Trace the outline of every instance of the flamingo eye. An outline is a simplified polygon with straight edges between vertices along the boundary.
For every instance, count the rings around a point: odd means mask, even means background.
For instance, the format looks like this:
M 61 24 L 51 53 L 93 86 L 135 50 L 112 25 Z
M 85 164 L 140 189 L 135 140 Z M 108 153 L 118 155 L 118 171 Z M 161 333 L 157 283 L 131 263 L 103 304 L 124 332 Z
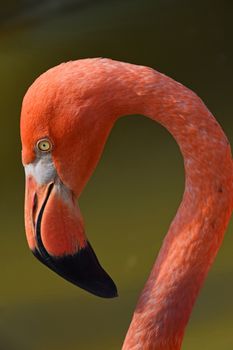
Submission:
M 42 139 L 38 141 L 37 144 L 37 149 L 40 151 L 44 152 L 48 152 L 52 149 L 52 145 L 50 141 L 51 140 L 46 139 Z

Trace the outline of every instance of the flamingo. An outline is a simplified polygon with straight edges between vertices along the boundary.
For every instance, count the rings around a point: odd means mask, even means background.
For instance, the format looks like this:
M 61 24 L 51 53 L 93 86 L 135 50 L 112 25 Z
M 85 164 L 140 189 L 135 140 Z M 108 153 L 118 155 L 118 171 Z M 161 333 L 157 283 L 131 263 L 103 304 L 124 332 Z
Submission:
M 76 202 L 97 164 L 110 131 L 117 119 L 123 115 L 142 114 L 162 124 L 175 138 L 183 155 L 186 177 L 183 198 L 176 215 L 171 224 L 161 249 L 137 304 L 122 350 L 180 350 L 184 332 L 197 296 L 220 246 L 233 209 L 233 166 L 230 145 L 220 126 L 199 97 L 192 91 L 170 78 L 150 68 L 102 58 L 91 58 L 63 63 L 42 74 L 29 88 L 23 100 L 21 118 L 22 160 L 26 173 L 25 216 L 26 235 L 30 249 L 39 260 L 67 280 L 92 293 L 101 297 L 111 298 L 117 296 L 117 289 L 112 279 L 101 266 L 85 234 L 84 225 L 80 211 Z

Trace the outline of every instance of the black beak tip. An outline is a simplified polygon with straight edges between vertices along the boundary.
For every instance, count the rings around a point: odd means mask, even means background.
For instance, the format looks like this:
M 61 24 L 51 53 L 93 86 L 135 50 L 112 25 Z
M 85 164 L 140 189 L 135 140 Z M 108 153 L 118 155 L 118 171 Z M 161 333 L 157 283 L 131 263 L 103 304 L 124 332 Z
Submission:
M 82 288 L 97 296 L 104 298 L 114 298 L 118 296 L 117 288 L 115 284 L 109 275 L 105 272 L 106 275 L 102 281 L 99 280 L 85 283 L 83 286 L 76 284 L 78 285 Z
M 41 262 L 61 276 L 70 282 L 91 293 L 97 296 L 104 298 L 114 298 L 118 296 L 117 288 L 115 284 L 111 278 L 102 267 L 99 262 L 89 242 L 88 241 L 86 246 L 73 255 L 65 255 L 60 257 L 56 257 L 49 255 L 44 249 L 42 253 L 37 250 L 34 250 L 33 253 Z

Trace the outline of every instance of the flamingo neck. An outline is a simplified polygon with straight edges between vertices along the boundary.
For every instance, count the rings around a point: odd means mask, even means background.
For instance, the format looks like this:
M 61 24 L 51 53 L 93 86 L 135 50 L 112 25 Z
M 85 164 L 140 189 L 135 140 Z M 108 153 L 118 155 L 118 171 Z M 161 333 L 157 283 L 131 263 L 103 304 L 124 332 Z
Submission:
M 196 298 L 204 280 L 221 244 L 226 227 L 232 212 L 233 202 L 233 171 L 231 154 L 229 144 L 221 128 L 200 99 L 192 92 L 180 84 L 165 76 L 152 70 L 136 66 L 134 70 L 130 69 L 120 77 L 121 82 L 120 89 L 116 91 L 117 101 L 120 114 L 140 113 L 162 124 L 176 139 L 184 158 L 186 180 L 183 200 L 167 234 L 156 262 L 141 295 L 123 346 L 123 350 L 137 350 L 141 349 L 156 350 L 176 350 L 180 349 L 185 328 L 190 316 Z

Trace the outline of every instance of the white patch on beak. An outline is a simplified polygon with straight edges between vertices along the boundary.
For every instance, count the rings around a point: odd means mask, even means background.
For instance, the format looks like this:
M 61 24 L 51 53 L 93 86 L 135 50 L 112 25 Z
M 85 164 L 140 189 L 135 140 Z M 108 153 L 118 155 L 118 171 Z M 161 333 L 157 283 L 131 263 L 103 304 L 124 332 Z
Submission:
M 36 159 L 33 163 L 28 164 L 24 166 L 26 176 L 27 176 L 31 175 L 36 181 L 38 185 L 48 184 L 49 182 L 54 181 L 54 180 L 57 175 L 55 167 L 54 167 L 52 159 L 51 154 L 46 154 L 41 157 Z
M 53 191 L 54 191 L 70 206 L 74 206 L 74 196 L 72 190 L 63 184 L 58 175 L 52 160 L 51 154 L 47 153 L 49 154 L 37 155 L 36 160 L 32 163 L 24 165 L 26 177 L 31 176 L 34 178 L 38 186 L 46 185 L 52 182 L 54 183 L 54 187 Z

